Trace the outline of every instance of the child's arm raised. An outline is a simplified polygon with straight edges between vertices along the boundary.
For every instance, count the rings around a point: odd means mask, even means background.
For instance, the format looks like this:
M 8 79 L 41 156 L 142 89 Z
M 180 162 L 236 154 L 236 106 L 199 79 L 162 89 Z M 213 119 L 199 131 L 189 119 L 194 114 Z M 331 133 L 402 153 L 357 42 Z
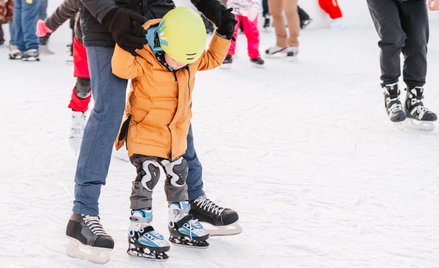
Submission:
M 130 53 L 120 47 L 116 44 L 112 59 L 112 70 L 113 74 L 121 78 L 126 79 L 132 79 L 143 75 L 144 72 L 142 66 L 147 64 L 145 60 L 138 56 L 134 56 Z
M 215 68 L 221 65 L 223 61 L 227 54 L 231 41 L 222 37 L 221 38 L 218 34 L 214 34 L 210 43 L 209 47 L 201 56 L 199 61 L 198 70 L 207 70 Z

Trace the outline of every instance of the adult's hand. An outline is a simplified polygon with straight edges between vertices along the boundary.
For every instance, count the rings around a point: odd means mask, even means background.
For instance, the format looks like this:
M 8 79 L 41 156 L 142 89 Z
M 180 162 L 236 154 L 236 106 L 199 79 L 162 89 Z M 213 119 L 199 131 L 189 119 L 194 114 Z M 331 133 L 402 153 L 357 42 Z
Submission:
M 228 8 L 230 9 L 223 10 L 222 13 L 221 25 L 217 28 L 217 33 L 222 36 L 229 40 L 233 38 L 234 30 L 235 26 L 237 22 L 233 13 L 232 12 L 232 8 Z
M 111 33 L 117 44 L 123 49 L 129 52 L 133 55 L 137 55 L 135 51 L 137 49 L 141 49 L 147 42 L 145 37 L 145 33 L 142 27 L 143 24 L 146 20 L 146 18 L 142 16 L 135 13 L 118 8 L 114 8 L 107 13 L 103 19 L 102 23 Z

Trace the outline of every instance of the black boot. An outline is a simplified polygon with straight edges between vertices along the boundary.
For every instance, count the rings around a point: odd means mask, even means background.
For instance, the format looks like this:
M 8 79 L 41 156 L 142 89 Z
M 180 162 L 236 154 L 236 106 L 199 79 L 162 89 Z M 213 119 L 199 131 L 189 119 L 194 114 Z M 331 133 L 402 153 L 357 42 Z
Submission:
M 406 114 L 404 113 L 400 99 L 400 91 L 399 91 L 397 83 L 393 83 L 395 84 L 388 84 L 383 86 L 384 96 L 384 102 L 387 114 L 389 115 L 391 121 L 394 122 L 401 122 L 405 120 L 406 118 Z
M 86 259 L 93 262 L 100 263 L 105 263 L 109 261 L 111 251 L 114 247 L 114 241 L 111 236 L 106 233 L 101 224 L 99 216 L 94 216 L 79 214 L 73 214 L 68 223 L 66 230 L 66 234 L 68 238 L 67 253 L 70 256 L 78 258 Z
M 416 120 L 423 121 L 437 121 L 437 115 L 429 110 L 427 107 L 425 107 L 422 101 L 423 97 L 423 87 L 414 87 L 412 88 L 407 88 L 407 95 L 405 103 L 405 111 L 408 117 Z

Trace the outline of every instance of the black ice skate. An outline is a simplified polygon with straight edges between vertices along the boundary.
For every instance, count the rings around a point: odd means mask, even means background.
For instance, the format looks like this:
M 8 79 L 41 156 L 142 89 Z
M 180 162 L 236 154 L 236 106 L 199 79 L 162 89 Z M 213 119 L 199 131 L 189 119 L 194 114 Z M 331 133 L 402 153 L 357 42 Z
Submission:
M 384 101 L 386 111 L 391 121 L 397 123 L 404 121 L 406 118 L 406 114 L 404 113 L 400 99 L 400 91 L 398 88 L 397 82 L 392 84 L 388 84 L 384 86 L 383 85 Z
M 256 57 L 258 58 L 251 58 L 250 61 L 253 65 L 254 66 L 258 68 L 264 68 L 264 60 L 260 57 Z
M 152 219 L 152 211 L 150 210 L 140 209 L 142 210 L 132 210 L 130 220 L 131 224 L 128 237 L 128 241 L 129 245 L 128 248 L 127 253 L 132 256 L 141 257 L 148 259 L 162 261 L 168 259 L 168 255 L 165 252 L 169 251 L 171 245 L 164 239 L 163 235 L 156 231 L 154 229 L 151 225 Z
M 407 95 L 405 103 L 405 110 L 407 117 L 412 120 L 407 120 L 407 126 L 413 128 L 430 131 L 434 129 L 434 125 L 435 124 L 431 123 L 437 120 L 437 115 L 424 106 L 422 100 L 424 96 L 422 87 L 416 87 L 412 88 L 407 88 Z
M 186 200 L 181 202 L 174 202 L 170 204 L 169 209 L 169 223 L 168 227 L 170 234 L 169 241 L 177 245 L 185 246 L 195 248 L 205 248 L 209 246 L 209 244 L 206 240 L 208 239 L 209 235 L 202 225 L 199 223 L 197 219 L 193 219 L 193 216 L 189 212 L 189 204 Z
M 79 214 L 73 214 L 68 223 L 66 230 L 66 234 L 68 239 L 66 251 L 67 255 L 77 258 L 85 259 L 99 264 L 107 263 L 110 259 L 111 250 L 114 248 L 114 242 L 111 236 L 106 233 L 101 224 L 99 216 L 94 216 Z
M 227 70 L 229 70 L 231 67 L 233 60 L 233 56 L 231 55 L 226 55 L 226 56 L 221 66 L 220 65 L 220 69 Z
M 203 195 L 196 199 L 190 202 L 191 208 L 190 213 L 202 223 L 208 231 L 210 235 L 214 236 L 227 235 L 233 235 L 241 233 L 242 229 L 237 222 L 239 218 L 237 212 L 231 209 L 221 207 L 216 204 Z

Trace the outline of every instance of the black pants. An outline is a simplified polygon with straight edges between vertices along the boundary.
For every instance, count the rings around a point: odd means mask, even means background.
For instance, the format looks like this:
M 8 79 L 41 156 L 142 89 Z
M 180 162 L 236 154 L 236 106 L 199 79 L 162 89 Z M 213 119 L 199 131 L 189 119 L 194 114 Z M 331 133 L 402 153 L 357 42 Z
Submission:
M 5 40 L 4 39 L 4 34 L 2 26 L 2 24 L 0 24 L 0 45 L 2 45 L 3 44 Z
M 427 68 L 427 63 L 426 59 L 429 34 L 428 14 L 425 1 L 421 0 L 414 0 L 402 2 L 395 0 L 367 0 L 368 7 L 374 24 L 380 39 L 378 43 L 381 50 L 380 60 L 382 85 L 389 84 L 397 82 L 401 74 L 400 55 L 402 53 L 404 57 L 403 74 L 403 79 L 408 87 L 424 86 Z

